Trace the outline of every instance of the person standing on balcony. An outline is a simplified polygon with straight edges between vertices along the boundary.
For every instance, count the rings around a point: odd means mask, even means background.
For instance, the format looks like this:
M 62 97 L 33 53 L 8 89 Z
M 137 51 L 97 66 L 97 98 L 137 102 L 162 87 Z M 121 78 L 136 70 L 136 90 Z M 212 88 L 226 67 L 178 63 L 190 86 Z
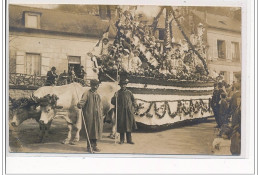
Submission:
M 56 73 L 56 67 L 52 67 L 50 71 L 47 72 L 47 79 L 45 85 L 48 86 L 52 86 L 56 85 L 56 80 L 58 76 Z

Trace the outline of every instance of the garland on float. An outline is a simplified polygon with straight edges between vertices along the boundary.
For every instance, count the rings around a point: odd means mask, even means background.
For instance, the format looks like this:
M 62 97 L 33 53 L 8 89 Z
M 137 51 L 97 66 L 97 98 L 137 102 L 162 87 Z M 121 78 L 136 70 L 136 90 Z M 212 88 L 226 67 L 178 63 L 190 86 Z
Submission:
M 184 116 L 185 116 L 189 115 L 192 119 L 194 114 L 198 114 L 200 111 L 202 116 L 205 112 L 211 112 L 210 103 L 211 99 L 209 99 L 209 103 L 208 105 L 204 103 L 204 102 L 201 98 L 198 102 L 198 100 L 194 100 L 196 101 L 194 105 L 193 100 L 190 100 L 190 103 L 188 107 L 184 104 L 186 103 L 179 100 L 177 102 L 177 110 L 174 112 L 172 112 L 170 107 L 169 102 L 173 102 L 171 101 L 164 101 L 164 104 L 161 106 L 164 106 L 164 109 L 161 115 L 159 112 L 159 108 L 157 108 L 157 106 L 156 102 L 163 102 L 161 101 L 156 101 L 148 102 L 150 101 L 140 100 L 150 104 L 149 105 L 148 109 L 144 112 L 145 113 L 139 114 L 140 109 L 145 108 L 140 104 L 138 105 L 136 109 L 135 114 L 141 117 L 145 116 L 149 118 L 152 118 L 153 116 L 154 115 L 149 112 L 154 104 L 154 108 L 155 114 L 160 119 L 164 117 L 168 109 L 168 114 L 171 118 L 175 118 L 178 115 L 184 114 Z
M 179 104 L 177 104 L 177 108 L 176 112 L 174 112 L 172 113 L 168 102 L 166 102 L 168 110 L 168 115 L 172 118 L 176 117 L 177 115 L 181 113 L 181 101 L 176 102 Z

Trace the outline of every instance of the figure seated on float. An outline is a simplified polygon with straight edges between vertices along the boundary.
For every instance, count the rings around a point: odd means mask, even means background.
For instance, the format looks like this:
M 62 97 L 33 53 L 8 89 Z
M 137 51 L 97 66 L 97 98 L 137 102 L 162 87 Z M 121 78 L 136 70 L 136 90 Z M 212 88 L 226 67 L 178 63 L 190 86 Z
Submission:
M 159 73 L 165 75 L 169 72 L 167 66 L 167 61 L 165 60 L 163 60 L 160 65 L 159 69 Z
M 140 53 L 139 51 L 135 49 L 134 51 L 133 49 L 133 55 L 130 59 L 130 71 L 134 73 L 140 72 L 139 71 L 141 68 L 142 62 L 139 57 L 139 53 Z
M 194 64 L 193 51 L 192 49 L 189 49 L 188 52 L 186 50 L 185 53 L 183 63 L 185 64 L 188 71 L 190 73 L 192 72 L 194 68 Z
M 121 70 L 127 72 L 129 71 L 130 64 L 129 59 L 129 55 L 130 53 L 128 49 L 123 49 L 123 53 L 120 57 L 119 59 L 120 65 Z
M 109 51 L 108 52 L 109 46 L 109 39 L 106 37 L 105 37 L 102 39 L 102 43 L 101 44 L 97 44 L 96 48 L 95 46 L 92 52 L 91 53 L 97 57 L 100 57 L 102 55 L 108 55 Z
M 160 43 L 158 41 L 155 45 L 154 50 L 154 54 L 158 56 L 161 55 L 162 52 Z

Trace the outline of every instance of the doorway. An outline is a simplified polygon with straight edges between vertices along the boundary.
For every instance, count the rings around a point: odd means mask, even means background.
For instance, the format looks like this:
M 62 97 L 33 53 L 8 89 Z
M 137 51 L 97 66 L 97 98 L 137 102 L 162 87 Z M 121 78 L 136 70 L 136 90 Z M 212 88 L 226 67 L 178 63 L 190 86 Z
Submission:
M 79 56 L 69 56 L 68 59 L 68 70 L 71 70 L 71 68 L 74 68 L 74 70 L 76 77 L 79 77 L 80 71 L 81 61 L 81 57 Z

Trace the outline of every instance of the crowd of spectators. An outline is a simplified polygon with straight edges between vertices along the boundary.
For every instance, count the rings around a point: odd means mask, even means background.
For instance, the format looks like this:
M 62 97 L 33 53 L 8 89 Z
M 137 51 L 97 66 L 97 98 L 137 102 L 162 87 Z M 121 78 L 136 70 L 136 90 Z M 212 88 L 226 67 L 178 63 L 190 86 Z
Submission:
M 56 72 L 56 67 L 52 67 L 50 71 L 47 72 L 47 77 L 45 85 L 48 86 L 63 85 L 75 82 L 82 83 L 80 84 L 85 85 L 85 81 L 84 80 L 86 73 L 83 66 L 80 67 L 80 69 L 77 74 L 75 73 L 74 68 L 74 67 L 70 66 L 67 74 L 66 70 L 58 76 Z
M 239 155 L 241 151 L 241 83 L 240 81 L 235 83 L 235 82 L 231 85 L 229 85 L 223 81 L 219 81 L 221 82 L 216 82 L 214 85 L 214 90 L 212 98 L 211 104 L 216 122 L 217 123 L 216 128 L 218 128 L 219 132 L 218 136 L 223 138 L 226 139 L 231 139 L 231 145 L 230 150 L 233 155 Z

